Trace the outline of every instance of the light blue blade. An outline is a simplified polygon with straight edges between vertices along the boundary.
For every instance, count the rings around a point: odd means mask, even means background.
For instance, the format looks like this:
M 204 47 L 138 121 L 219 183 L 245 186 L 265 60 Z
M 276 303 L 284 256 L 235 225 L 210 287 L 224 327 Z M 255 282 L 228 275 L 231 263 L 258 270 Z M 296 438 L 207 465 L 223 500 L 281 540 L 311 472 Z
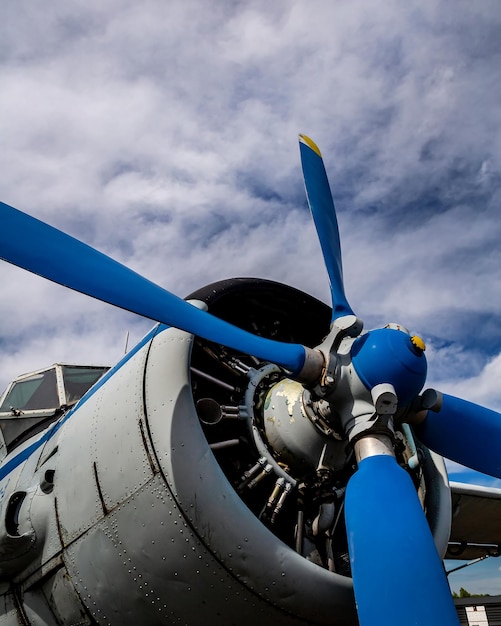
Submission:
M 358 470 L 349 481 L 346 494 L 345 511 L 355 597 L 361 626 L 458 626 L 459 622 L 443 567 L 410 477 L 398 465 L 393 457 L 380 455 L 366 458 L 360 462 Z
M 447 394 L 442 395 L 442 406 L 438 412 L 429 411 L 424 422 L 414 427 L 416 434 L 425 445 L 439 454 L 470 468 L 501 479 L 501 414 L 492 410 Z
M 338 226 L 334 204 L 326 172 L 320 151 L 314 142 L 304 135 L 299 135 L 301 159 L 306 192 L 309 205 L 315 224 L 330 282 L 332 302 L 332 321 L 344 315 L 353 314 L 344 292 L 341 251 Z
M 253 335 L 200 310 L 103 254 L 68 235 L 4 203 L 0 203 L 0 258 L 57 283 L 134 313 L 178 328 L 245 353 L 251 354 L 284 367 L 295 374 L 302 370 L 305 359 L 305 349 L 302 345 L 281 343 Z

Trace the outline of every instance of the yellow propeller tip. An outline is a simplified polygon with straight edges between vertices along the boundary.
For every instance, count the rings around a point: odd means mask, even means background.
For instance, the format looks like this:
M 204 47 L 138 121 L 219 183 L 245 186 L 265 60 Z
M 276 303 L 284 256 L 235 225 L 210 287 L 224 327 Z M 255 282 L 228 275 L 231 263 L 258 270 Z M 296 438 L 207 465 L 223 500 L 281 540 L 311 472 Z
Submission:
M 312 139 L 303 134 L 299 134 L 299 141 L 304 144 L 308 146 L 311 150 L 312 149 L 321 159 L 322 157 L 321 153 L 318 147 Z

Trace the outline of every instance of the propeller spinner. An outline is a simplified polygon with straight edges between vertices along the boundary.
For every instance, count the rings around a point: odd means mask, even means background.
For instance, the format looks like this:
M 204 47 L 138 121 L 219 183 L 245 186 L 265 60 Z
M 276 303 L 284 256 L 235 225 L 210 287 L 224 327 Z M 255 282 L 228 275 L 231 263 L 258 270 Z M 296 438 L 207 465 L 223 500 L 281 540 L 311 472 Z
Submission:
M 431 390 L 419 396 L 427 375 L 423 343 L 395 326 L 362 333 L 362 324 L 349 305 L 344 290 L 338 224 L 321 152 L 311 139 L 300 134 L 300 148 L 307 197 L 318 234 L 330 282 L 332 301 L 331 332 L 317 349 L 265 339 L 242 330 L 200 310 L 76 239 L 1 202 L 0 258 L 60 284 L 114 305 L 276 364 L 288 371 L 290 377 L 303 383 L 314 411 L 335 412 L 355 452 L 358 468 L 349 481 L 346 490 L 346 522 L 354 587 L 360 623 L 364 626 L 379 624 L 457 624 L 457 618 L 442 564 L 411 479 L 397 462 L 394 449 L 394 423 L 403 413 L 416 422 L 416 431 L 425 444 L 437 452 L 475 469 L 501 478 L 501 467 L 497 447 L 501 434 L 501 416 L 495 412 Z

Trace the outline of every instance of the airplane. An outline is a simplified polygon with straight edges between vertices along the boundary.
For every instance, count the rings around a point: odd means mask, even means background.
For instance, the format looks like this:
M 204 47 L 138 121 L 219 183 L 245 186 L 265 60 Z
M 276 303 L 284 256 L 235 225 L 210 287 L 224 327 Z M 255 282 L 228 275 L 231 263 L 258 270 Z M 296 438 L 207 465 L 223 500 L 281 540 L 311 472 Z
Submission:
M 306 193 L 329 277 L 332 307 L 294 288 L 267 280 L 247 278 L 226 279 L 195 291 L 183 300 L 77 239 L 1 202 L 0 258 L 56 283 L 158 322 L 114 367 L 60 364 L 16 378 L 0 399 L 0 625 L 192 624 L 382 626 L 459 624 L 443 564 L 444 557 L 467 559 L 498 552 L 501 544 L 501 490 L 449 483 L 443 456 L 501 479 L 501 414 L 432 389 L 423 390 L 427 371 L 424 341 L 397 323 L 366 332 L 345 296 L 337 219 L 322 154 L 310 137 L 298 136 Z

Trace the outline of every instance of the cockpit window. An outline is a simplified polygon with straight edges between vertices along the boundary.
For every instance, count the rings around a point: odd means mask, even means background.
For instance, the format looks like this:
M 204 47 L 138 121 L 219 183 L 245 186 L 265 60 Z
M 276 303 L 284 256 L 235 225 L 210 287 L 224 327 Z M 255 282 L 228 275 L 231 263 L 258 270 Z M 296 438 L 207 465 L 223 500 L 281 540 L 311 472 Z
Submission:
M 64 366 L 62 367 L 66 398 L 66 404 L 72 404 L 82 397 L 95 382 L 106 372 L 108 368 L 100 367 L 102 368 L 90 367 Z
M 53 408 L 59 407 L 60 404 L 57 392 L 57 386 L 55 369 L 53 368 L 44 372 L 38 373 L 14 383 L 10 391 L 5 398 L 0 408 L 0 412 L 6 412 L 12 409 L 22 411 Z
M 16 416 L 29 411 L 55 411 L 61 407 L 76 403 L 109 368 L 105 367 L 75 366 L 57 364 L 49 369 L 20 377 L 12 383 L 8 392 L 0 405 L 0 413 L 10 413 Z

